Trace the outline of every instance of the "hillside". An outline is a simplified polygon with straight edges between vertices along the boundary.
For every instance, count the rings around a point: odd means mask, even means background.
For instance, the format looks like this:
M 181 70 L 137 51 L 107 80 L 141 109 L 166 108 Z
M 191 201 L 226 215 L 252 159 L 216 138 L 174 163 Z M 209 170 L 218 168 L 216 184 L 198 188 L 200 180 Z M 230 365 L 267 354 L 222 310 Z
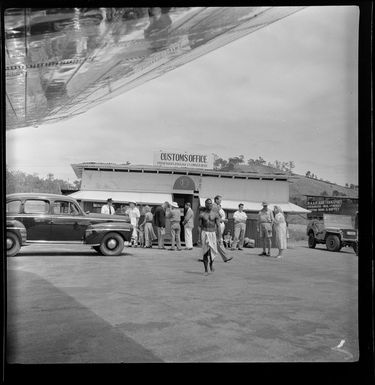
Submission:
M 338 191 L 340 196 L 354 198 L 358 198 L 358 191 L 333 183 L 327 182 L 297 174 L 290 174 L 273 167 L 266 165 L 255 165 L 237 164 L 234 168 L 235 171 L 250 172 L 256 172 L 262 174 L 266 174 L 287 175 L 290 185 L 290 197 L 291 201 L 304 201 L 306 195 L 317 195 L 336 196 Z
M 334 196 L 333 192 L 336 191 L 340 194 L 340 196 L 351 198 L 358 198 L 358 191 L 353 189 L 352 189 L 332 183 L 326 182 L 319 180 L 299 175 L 294 174 L 289 177 L 290 189 L 290 199 L 304 199 L 306 195 L 322 195 L 325 191 L 327 196 Z

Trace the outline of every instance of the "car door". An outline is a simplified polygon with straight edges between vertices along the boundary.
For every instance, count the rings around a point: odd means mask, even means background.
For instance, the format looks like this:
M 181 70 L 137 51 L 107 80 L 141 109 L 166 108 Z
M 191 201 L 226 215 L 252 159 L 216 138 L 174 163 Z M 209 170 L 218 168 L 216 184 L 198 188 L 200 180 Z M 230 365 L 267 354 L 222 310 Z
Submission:
M 51 216 L 49 213 L 50 205 L 50 201 L 45 199 L 31 198 L 25 200 L 23 204 L 23 213 L 20 217 L 15 219 L 20 219 L 23 223 L 27 231 L 27 241 L 50 241 L 51 233 Z
M 73 202 L 61 199 L 62 200 L 55 200 L 52 205 L 51 226 L 51 240 L 57 242 L 81 242 L 86 228 L 90 224 L 90 219 L 84 216 L 84 215 L 78 206 Z

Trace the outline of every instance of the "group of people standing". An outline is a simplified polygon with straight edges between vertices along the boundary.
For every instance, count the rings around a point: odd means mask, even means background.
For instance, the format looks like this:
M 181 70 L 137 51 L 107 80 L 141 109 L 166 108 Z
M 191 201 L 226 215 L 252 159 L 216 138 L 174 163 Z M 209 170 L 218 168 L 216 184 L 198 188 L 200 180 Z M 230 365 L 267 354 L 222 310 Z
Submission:
M 152 242 L 157 239 L 159 249 L 167 249 L 164 245 L 164 241 L 166 222 L 169 218 L 171 231 L 171 247 L 167 250 L 182 250 L 181 243 L 181 212 L 177 202 L 165 202 L 161 205 L 156 207 L 154 213 L 151 212 L 151 208 L 147 205 L 143 207 L 142 214 L 136 206 L 136 202 L 129 202 L 129 206 L 118 214 L 124 214 L 129 216 L 130 222 L 133 226 L 132 240 L 130 246 L 133 247 L 139 247 L 152 248 Z M 185 242 L 185 250 L 193 250 L 193 243 L 192 230 L 194 226 L 194 213 L 189 202 L 185 203 L 185 214 L 182 224 L 184 228 Z M 117 213 L 113 206 L 113 202 L 110 197 L 106 204 L 101 207 L 101 214 L 113 214 Z M 155 234 L 153 225 L 155 225 L 157 234 Z
M 170 202 L 165 202 L 160 206 L 156 207 L 154 214 L 154 220 L 158 235 L 158 249 L 165 249 L 164 243 L 165 229 L 165 222 L 168 217 L 170 222 L 171 236 L 171 248 L 168 250 L 182 250 L 181 243 L 181 210 L 176 202 L 168 203 Z M 183 222 L 185 241 L 185 250 L 193 250 L 193 245 L 192 230 L 194 226 L 194 213 L 189 202 L 185 203 L 185 213 Z
M 135 202 L 130 202 L 124 214 L 128 215 L 133 226 L 132 242 L 131 246 L 135 247 L 140 246 L 152 249 L 152 242 L 157 239 L 159 249 L 165 249 L 164 242 L 166 223 L 166 219 L 170 220 L 171 238 L 171 247 L 167 250 L 182 250 L 181 243 L 181 223 L 184 227 L 185 243 L 185 250 L 193 250 L 193 242 L 192 231 L 194 227 L 194 213 L 189 202 L 185 203 L 185 213 L 183 221 L 181 221 L 182 212 L 176 202 L 166 202 L 156 207 L 153 215 L 149 206 L 144 206 L 142 216 Z M 221 208 L 222 197 L 218 194 L 213 200 L 206 199 L 204 208 L 199 212 L 199 224 L 198 229 L 199 237 L 198 242 L 202 248 L 202 259 L 200 259 L 204 264 L 205 274 L 208 274 L 208 267 L 214 272 L 213 263 L 218 253 L 224 262 L 228 262 L 234 257 L 227 255 L 224 242 L 229 243 L 228 237 L 223 237 L 227 221 L 225 211 Z M 281 258 L 283 250 L 287 248 L 287 229 L 285 217 L 282 210 L 279 206 L 274 206 L 274 211 L 268 208 L 268 203 L 264 201 L 258 215 L 257 226 L 263 250 L 260 256 L 271 256 L 271 247 L 273 232 L 274 231 L 278 254 L 274 257 Z M 234 226 L 234 240 L 230 242 L 232 251 L 237 250 L 243 250 L 246 230 L 247 215 L 244 209 L 244 203 L 239 203 L 237 211 L 233 214 Z M 116 214 L 110 197 L 105 204 L 100 211 L 105 214 Z M 155 234 L 153 225 L 155 225 L 157 234 Z
M 258 219 L 257 230 L 260 234 L 260 239 L 262 243 L 263 251 L 258 255 L 263 256 L 271 256 L 271 249 L 273 230 L 275 234 L 275 242 L 278 249 L 278 254 L 274 257 L 281 258 L 282 256 L 283 250 L 287 248 L 287 225 L 285 217 L 283 212 L 280 206 L 274 205 L 274 212 L 268 208 L 268 202 L 262 202 L 263 207 L 260 211 L 258 215 Z

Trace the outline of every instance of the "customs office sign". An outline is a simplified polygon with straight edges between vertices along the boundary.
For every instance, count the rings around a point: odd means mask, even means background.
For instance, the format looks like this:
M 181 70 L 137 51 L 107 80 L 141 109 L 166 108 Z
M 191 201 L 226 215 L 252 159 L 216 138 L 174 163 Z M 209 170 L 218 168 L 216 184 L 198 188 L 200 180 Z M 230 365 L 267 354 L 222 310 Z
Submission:
M 153 165 L 160 167 L 177 167 L 186 168 L 209 169 L 213 169 L 213 154 L 199 154 L 195 153 L 177 152 L 159 151 L 153 153 Z

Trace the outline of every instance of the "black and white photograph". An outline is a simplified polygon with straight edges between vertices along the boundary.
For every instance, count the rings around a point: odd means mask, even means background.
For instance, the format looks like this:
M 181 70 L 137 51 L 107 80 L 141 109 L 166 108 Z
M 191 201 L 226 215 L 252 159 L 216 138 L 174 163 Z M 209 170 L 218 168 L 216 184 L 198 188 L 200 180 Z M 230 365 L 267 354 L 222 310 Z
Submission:
M 295 6 L 184 7 L 4 8 L 6 211 L 6 355 L 8 364 L 259 363 L 354 363 L 359 361 L 358 273 L 359 259 L 367 257 L 359 244 L 359 41 L 360 7 L 353 5 Z

